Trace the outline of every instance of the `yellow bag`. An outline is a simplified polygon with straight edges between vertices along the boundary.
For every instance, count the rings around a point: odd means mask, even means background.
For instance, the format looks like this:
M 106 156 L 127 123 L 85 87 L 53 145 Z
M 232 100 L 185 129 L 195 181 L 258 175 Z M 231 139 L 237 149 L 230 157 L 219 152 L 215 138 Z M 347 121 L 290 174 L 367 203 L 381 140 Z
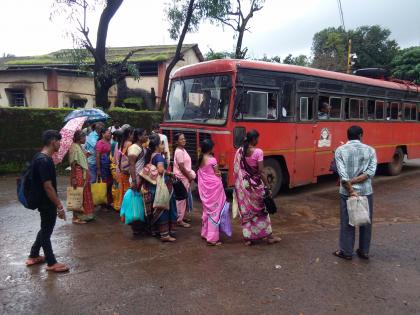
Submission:
M 120 191 L 118 186 L 114 185 L 112 187 L 113 205 L 114 209 L 117 211 L 119 211 L 121 206 L 119 203 Z
M 71 187 L 67 187 L 67 208 L 69 211 L 82 212 L 83 212 L 83 188 L 78 186 L 75 190 L 74 188 L 70 186 Z
M 100 180 L 96 181 L 98 182 L 92 184 L 91 187 L 92 197 L 94 205 L 98 205 L 107 204 L 107 184 L 103 182 Z

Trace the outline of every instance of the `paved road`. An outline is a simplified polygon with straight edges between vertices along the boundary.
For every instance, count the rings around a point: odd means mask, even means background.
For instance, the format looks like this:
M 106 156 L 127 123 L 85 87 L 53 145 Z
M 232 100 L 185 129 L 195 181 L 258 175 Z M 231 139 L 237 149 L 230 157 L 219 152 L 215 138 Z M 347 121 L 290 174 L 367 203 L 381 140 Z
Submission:
M 53 245 L 58 258 L 71 266 L 71 272 L 61 275 L 49 274 L 41 267 L 26 268 L 23 263 L 39 226 L 38 214 L 21 208 L 16 202 L 14 179 L 9 177 L 0 178 L 0 226 L 1 236 L 0 251 L 0 314 L 186 314 L 358 314 L 420 314 L 420 162 L 409 162 L 400 177 L 378 176 L 375 181 L 374 235 L 370 262 L 365 262 L 356 258 L 350 262 L 337 259 L 331 255 L 337 244 L 338 208 L 337 190 L 331 177 L 322 178 L 321 183 L 284 192 L 277 200 L 281 212 L 273 217 L 273 228 L 283 239 L 281 243 L 273 246 L 261 245 L 246 247 L 242 244 L 238 222 L 234 226 L 234 237 L 219 248 L 208 248 L 200 238 L 199 204 L 193 215 L 193 229 L 180 231 L 177 244 L 162 244 L 153 238 L 132 238 L 129 228 L 118 222 L 117 213 L 99 211 L 96 223 L 77 227 L 69 222 L 59 222 L 53 236 Z M 60 193 L 64 191 L 68 179 L 60 178 Z

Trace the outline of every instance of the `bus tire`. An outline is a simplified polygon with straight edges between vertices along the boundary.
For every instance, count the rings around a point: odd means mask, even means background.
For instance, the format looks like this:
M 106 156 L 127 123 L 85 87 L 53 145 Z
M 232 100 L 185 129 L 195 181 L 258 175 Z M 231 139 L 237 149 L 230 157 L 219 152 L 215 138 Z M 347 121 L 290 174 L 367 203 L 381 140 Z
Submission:
M 264 160 L 264 172 L 267 178 L 269 184 L 272 191 L 272 195 L 275 196 L 278 194 L 281 188 L 283 180 L 283 175 L 281 167 L 278 161 L 272 158 L 267 158 L 269 159 Z
M 387 163 L 386 166 L 386 171 L 388 175 L 393 176 L 400 174 L 403 166 L 404 156 L 404 152 L 402 148 L 398 147 L 395 151 L 393 156 L 391 162 Z

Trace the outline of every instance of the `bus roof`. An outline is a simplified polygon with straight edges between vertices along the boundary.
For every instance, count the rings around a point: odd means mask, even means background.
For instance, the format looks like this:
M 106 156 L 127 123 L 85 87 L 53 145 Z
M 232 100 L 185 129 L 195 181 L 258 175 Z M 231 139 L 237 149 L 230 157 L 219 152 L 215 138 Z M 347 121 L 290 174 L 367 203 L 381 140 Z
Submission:
M 386 88 L 402 90 L 409 90 L 415 92 L 420 92 L 420 86 L 412 84 L 406 84 L 395 82 L 352 75 L 336 72 L 305 67 L 293 65 L 273 63 L 258 61 L 247 60 L 227 59 L 219 59 L 186 66 L 179 69 L 174 74 L 173 79 L 181 77 L 209 74 L 236 72 L 238 68 L 243 68 L 292 73 L 316 77 L 331 79 Z

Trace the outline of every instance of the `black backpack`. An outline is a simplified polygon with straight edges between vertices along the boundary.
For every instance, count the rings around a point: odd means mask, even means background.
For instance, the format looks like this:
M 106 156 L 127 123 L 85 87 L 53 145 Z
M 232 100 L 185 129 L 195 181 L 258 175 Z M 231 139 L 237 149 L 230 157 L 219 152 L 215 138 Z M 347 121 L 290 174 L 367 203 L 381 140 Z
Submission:
M 18 199 L 23 206 L 28 209 L 34 210 L 38 208 L 40 203 L 40 198 L 38 194 L 34 190 L 33 176 L 34 170 L 34 164 L 36 160 L 43 158 L 41 154 L 36 154 L 31 162 L 24 170 L 21 175 L 17 180 L 17 195 Z

